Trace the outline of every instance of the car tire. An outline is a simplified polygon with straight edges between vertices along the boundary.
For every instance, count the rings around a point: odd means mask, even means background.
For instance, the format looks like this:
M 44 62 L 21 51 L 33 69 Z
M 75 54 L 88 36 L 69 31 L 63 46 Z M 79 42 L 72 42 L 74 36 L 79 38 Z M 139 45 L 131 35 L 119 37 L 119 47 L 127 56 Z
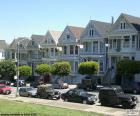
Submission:
M 133 91 L 134 94 L 137 94 L 137 90 L 135 88 Z
M 122 105 L 124 109 L 131 109 L 131 107 L 129 103 L 125 102 L 123 102 Z
M 87 104 L 87 100 L 83 100 L 82 102 L 83 104 Z
M 5 91 L 6 96 L 7 95 L 11 93 L 11 91 Z
M 68 102 L 68 99 L 66 98 L 63 100 L 66 102 Z

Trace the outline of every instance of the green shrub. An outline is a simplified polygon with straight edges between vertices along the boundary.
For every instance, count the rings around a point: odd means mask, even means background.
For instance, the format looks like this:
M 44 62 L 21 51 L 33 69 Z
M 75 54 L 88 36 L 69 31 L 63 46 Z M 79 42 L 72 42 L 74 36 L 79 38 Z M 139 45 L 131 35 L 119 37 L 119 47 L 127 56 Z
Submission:
M 30 66 L 22 65 L 24 66 L 19 66 L 19 75 L 22 76 L 31 76 L 31 71 L 32 71 Z
M 46 73 L 50 73 L 51 69 L 49 65 L 47 64 L 40 64 L 36 66 L 35 72 L 39 74 L 40 75 L 44 75 Z
M 96 74 L 98 72 L 99 68 L 99 64 L 97 62 L 91 61 L 87 61 L 89 62 L 81 62 L 78 66 L 78 72 L 83 75 L 87 74 L 91 75 L 89 74 Z
M 62 61 L 64 62 L 58 62 L 54 63 L 51 67 L 51 70 L 52 74 L 61 76 L 61 77 L 69 75 L 71 71 L 71 66 L 69 62 Z

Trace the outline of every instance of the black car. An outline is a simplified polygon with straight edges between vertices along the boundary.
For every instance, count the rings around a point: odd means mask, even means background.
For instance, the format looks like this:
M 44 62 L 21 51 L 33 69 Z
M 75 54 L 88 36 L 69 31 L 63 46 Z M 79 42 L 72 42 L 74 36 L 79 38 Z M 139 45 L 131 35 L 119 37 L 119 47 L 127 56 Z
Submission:
M 138 102 L 138 101 L 137 97 L 125 94 L 124 93 L 122 90 L 123 89 L 119 86 L 111 86 L 109 87 L 105 87 L 100 89 L 99 94 L 99 100 L 101 104 L 101 105 L 105 106 L 109 106 L 122 105 L 124 109 L 125 108 L 130 109 L 135 108 L 135 107 Z
M 18 80 L 18 85 L 19 87 L 26 86 L 25 80 Z M 14 86 L 17 86 L 17 81 L 15 81 Z
M 90 94 L 81 89 L 72 89 L 67 92 L 62 94 L 61 93 L 61 98 L 65 101 L 78 102 L 78 103 L 89 104 L 94 104 L 97 100 L 97 99 L 96 95 Z
M 38 85 L 37 91 L 37 95 L 39 98 L 50 99 L 60 99 L 60 92 L 56 90 L 55 91 L 51 85 L 40 85 L 39 87 Z
M 0 84 L 4 84 L 10 86 L 11 84 L 11 82 L 7 80 L 0 80 Z

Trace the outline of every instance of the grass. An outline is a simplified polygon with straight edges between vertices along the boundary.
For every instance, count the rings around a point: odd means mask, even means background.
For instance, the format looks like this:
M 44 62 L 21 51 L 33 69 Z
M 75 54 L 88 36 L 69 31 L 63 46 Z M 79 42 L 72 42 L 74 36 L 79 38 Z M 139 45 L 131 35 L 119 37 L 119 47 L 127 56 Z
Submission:
M 87 112 L 75 110 L 60 108 L 59 108 L 48 106 L 33 104 L 20 102 L 7 100 L 0 100 L 0 113 L 2 114 L 6 114 L 4 113 L 9 114 L 15 113 L 13 114 L 23 113 L 29 114 L 30 113 L 34 113 L 38 114 L 35 116 L 102 116 L 101 114 L 97 114 L 92 112 Z M 32 116 L 34 116 L 33 114 Z

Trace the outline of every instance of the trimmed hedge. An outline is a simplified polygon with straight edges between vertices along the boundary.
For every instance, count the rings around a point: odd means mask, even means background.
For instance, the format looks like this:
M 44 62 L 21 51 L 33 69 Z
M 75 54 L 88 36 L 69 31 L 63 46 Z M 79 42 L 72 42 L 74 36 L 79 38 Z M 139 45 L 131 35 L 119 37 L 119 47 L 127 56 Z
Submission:
M 32 71 L 30 66 L 22 65 L 24 66 L 19 66 L 19 75 L 22 76 L 31 76 L 31 71 Z
M 62 76 L 60 77 L 67 76 L 70 74 L 71 70 L 71 66 L 69 62 L 64 61 L 62 62 L 58 62 L 54 63 L 51 67 L 51 70 L 52 74 Z
M 135 74 L 140 73 L 140 61 L 136 61 L 128 60 L 124 59 L 126 60 L 122 60 L 117 63 L 116 75 L 121 75 L 119 76 L 125 75 L 123 76 L 131 77 Z
M 78 66 L 78 72 L 83 75 L 88 74 L 96 74 L 99 70 L 99 64 L 97 62 L 91 61 L 87 61 L 89 62 L 81 62 Z
M 40 64 L 36 66 L 35 72 L 41 75 L 44 75 L 46 73 L 50 73 L 51 71 L 51 67 L 47 64 Z

